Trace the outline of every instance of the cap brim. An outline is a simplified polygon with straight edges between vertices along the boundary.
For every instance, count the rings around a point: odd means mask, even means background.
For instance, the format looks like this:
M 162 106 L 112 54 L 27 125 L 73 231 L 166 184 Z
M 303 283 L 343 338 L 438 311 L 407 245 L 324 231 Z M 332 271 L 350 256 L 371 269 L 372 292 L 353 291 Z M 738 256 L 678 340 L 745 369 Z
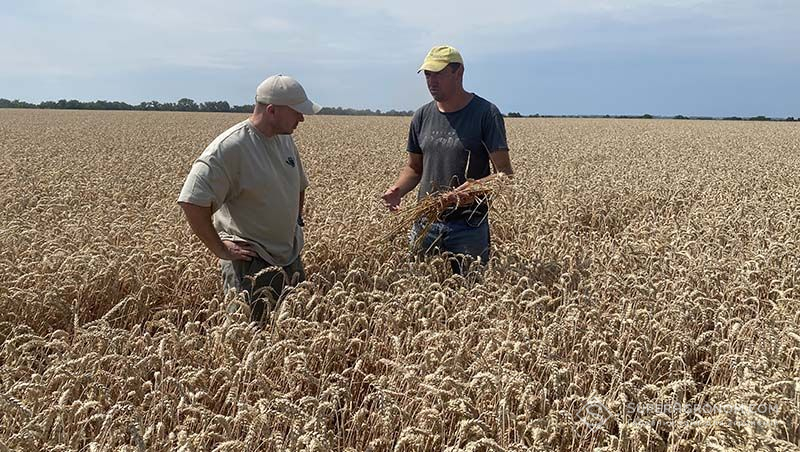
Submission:
M 305 102 L 298 104 L 289 106 L 296 111 L 305 115 L 312 115 L 318 113 L 322 108 L 321 106 L 313 102 L 309 98 Z
M 428 61 L 423 63 L 423 65 L 418 69 L 418 73 L 424 70 L 435 72 L 439 72 L 445 68 L 450 63 L 445 61 Z

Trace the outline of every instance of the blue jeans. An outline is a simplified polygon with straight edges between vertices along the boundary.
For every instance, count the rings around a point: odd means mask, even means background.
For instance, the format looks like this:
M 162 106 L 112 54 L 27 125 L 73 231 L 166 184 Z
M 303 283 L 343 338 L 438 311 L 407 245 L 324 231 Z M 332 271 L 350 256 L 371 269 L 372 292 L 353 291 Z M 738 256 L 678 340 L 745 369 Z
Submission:
M 420 235 L 425 228 L 425 224 L 419 222 L 415 223 L 411 230 L 410 241 L 413 252 L 422 256 L 444 252 L 456 255 L 463 255 L 471 259 L 457 258 L 452 259 L 451 263 L 454 273 L 463 274 L 468 270 L 469 261 L 478 257 L 483 265 L 489 261 L 490 239 L 490 234 L 488 218 L 484 217 L 477 219 L 460 218 L 451 220 L 433 222 L 424 237 L 419 239 Z

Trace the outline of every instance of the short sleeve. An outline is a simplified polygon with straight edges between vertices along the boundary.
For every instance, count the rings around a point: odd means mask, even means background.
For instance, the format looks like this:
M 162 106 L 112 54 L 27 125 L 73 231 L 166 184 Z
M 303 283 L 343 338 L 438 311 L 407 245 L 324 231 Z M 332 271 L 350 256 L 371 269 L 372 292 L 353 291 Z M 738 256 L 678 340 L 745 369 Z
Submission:
M 177 202 L 184 202 L 204 207 L 211 207 L 213 213 L 218 210 L 227 198 L 231 188 L 230 180 L 224 169 L 215 158 L 205 158 L 194 163 L 185 181 Z
M 422 149 L 420 143 L 419 137 L 422 121 L 422 109 L 416 111 L 412 119 L 411 123 L 409 127 L 409 131 L 407 145 L 407 151 L 413 153 L 422 154 Z
M 497 150 L 508 150 L 505 125 L 503 117 L 496 105 L 492 105 L 482 119 L 482 140 L 488 152 L 493 152 Z

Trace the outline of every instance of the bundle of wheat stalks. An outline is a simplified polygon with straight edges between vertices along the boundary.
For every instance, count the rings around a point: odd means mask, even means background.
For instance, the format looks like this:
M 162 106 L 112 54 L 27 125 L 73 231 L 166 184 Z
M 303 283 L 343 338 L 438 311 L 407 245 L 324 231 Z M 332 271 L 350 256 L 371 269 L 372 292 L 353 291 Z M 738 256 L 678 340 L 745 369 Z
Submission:
M 479 180 L 469 180 L 462 186 L 457 189 L 430 194 L 425 197 L 412 207 L 400 210 L 397 215 L 397 220 L 388 233 L 385 239 L 392 239 L 398 234 L 407 232 L 417 221 L 421 221 L 424 226 L 423 231 L 417 236 L 424 237 L 431 224 L 439 219 L 446 210 L 474 204 L 480 204 L 489 203 L 492 196 L 500 192 L 501 188 L 508 180 L 506 173 L 498 172 Z

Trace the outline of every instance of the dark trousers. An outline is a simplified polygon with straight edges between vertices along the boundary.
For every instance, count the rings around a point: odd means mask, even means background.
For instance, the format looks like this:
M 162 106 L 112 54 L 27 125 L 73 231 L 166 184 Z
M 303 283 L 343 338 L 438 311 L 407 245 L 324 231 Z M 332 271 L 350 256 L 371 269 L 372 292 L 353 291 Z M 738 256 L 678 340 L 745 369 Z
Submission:
M 221 270 L 225 294 L 232 288 L 239 292 L 245 291 L 245 298 L 250 305 L 251 311 L 250 319 L 254 322 L 261 322 L 267 314 L 278 307 L 285 287 L 289 285 L 295 285 L 305 280 L 306 275 L 300 257 L 290 264 L 283 267 L 274 266 L 258 257 L 253 257 L 250 261 L 236 260 L 237 261 L 220 260 Z

